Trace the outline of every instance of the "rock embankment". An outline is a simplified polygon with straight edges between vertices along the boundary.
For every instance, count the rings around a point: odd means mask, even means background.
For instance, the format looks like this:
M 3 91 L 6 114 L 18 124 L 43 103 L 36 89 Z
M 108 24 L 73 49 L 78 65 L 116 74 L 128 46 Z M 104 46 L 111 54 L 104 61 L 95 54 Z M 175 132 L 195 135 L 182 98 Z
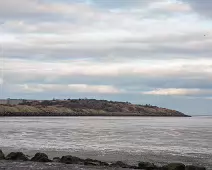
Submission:
M 166 165 L 160 166 L 154 164 L 149 162 L 139 162 L 138 165 L 129 165 L 121 161 L 119 161 L 111 163 L 103 162 L 98 160 L 88 159 L 83 159 L 69 155 L 60 157 L 62 158 L 57 157 L 52 160 L 47 157 L 49 156 L 44 153 L 36 153 L 34 157 L 30 158 L 23 153 L 21 152 L 12 152 L 5 156 L 3 152 L 0 149 L 0 160 L 20 161 L 42 162 L 44 163 L 51 162 L 55 162 L 62 165 L 63 164 L 71 164 L 82 165 L 92 167 L 100 167 L 118 169 L 118 168 L 129 169 L 133 169 L 152 170 L 206 170 L 206 168 L 205 167 L 201 167 L 190 165 L 185 165 L 181 163 L 170 163 Z
M 37 101 L 26 102 L 22 104 L 18 105 L 0 105 L 0 116 L 167 116 L 186 117 L 186 115 L 178 111 L 173 110 L 149 105 L 138 105 L 132 104 L 128 102 L 116 102 L 103 100 L 87 99 L 79 99 L 77 100 L 68 100 L 56 101 L 52 100 L 39 102 Z

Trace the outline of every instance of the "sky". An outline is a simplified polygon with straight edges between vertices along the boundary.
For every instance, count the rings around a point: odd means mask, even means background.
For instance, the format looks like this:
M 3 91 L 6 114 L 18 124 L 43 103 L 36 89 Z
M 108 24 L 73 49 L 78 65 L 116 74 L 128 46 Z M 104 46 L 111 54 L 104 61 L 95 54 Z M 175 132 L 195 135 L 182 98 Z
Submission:
M 1 56 L 0 64 L 1 74 L 0 79 L 1 89 L 0 98 L 50 99 L 56 98 L 60 99 L 75 98 L 91 98 L 121 101 L 126 101 L 137 104 L 149 104 L 178 110 L 191 115 L 212 114 L 212 5 L 212 1 L 208 0 L 17 0 L 0 0 L 0 34 Z

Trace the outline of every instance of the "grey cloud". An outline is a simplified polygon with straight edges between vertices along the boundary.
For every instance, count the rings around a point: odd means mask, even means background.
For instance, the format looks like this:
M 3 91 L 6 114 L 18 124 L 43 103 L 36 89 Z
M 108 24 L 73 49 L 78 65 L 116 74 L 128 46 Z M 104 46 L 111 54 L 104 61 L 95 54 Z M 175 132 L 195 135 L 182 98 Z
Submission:
M 148 32 L 149 26 L 145 24 L 135 16 L 127 15 L 112 15 L 103 12 L 104 15 L 96 20 L 95 19 L 90 23 L 85 22 L 74 26 L 65 22 L 60 26 L 57 26 L 61 23 L 51 22 L 50 27 L 40 24 L 25 25 L 21 32 L 16 24 L 14 25 L 5 26 L 5 30 L 13 35 L 18 41 L 17 43 L 12 42 L 4 44 L 5 56 L 9 58 L 27 58 L 35 60 L 57 60 L 63 58 L 65 59 L 70 58 L 90 58 L 98 60 L 110 61 L 119 58 L 120 60 L 129 58 L 152 59 L 192 58 L 201 56 L 202 57 L 206 57 L 211 56 L 212 52 L 211 48 L 212 44 L 212 37 L 200 29 L 196 28 L 191 28 L 191 33 L 182 29 L 183 28 L 175 30 L 169 22 L 166 29 L 165 22 L 158 22 L 155 29 L 149 28 L 153 31 Z M 130 3 L 133 4 L 141 1 L 120 0 L 115 2 L 109 2 L 99 1 L 99 3 L 120 4 Z M 45 37 L 42 33 L 48 32 L 55 33 L 51 35 L 53 36 Z M 162 30 L 167 29 L 167 34 L 163 33 L 160 35 L 158 30 Z M 32 13 L 37 11 L 29 4 L 32 9 Z M 133 21 L 126 25 L 124 23 L 131 20 Z M 101 24 L 96 24 L 101 18 Z M 117 23 L 122 18 L 124 22 Z M 142 1 L 142 3 L 149 3 L 149 1 Z M 151 32 L 158 34 L 156 35 L 151 35 Z M 60 39 L 60 37 L 66 37 L 67 39 Z M 34 38 L 31 34 L 37 34 Z M 144 37 L 146 31 L 148 36 Z M 57 17 L 62 15 L 57 13 Z M 53 37 L 56 35 L 60 35 L 62 36 Z M 38 13 L 38 15 L 43 15 L 42 13 Z M 28 25 L 30 30 L 26 29 Z M 23 9 L 20 7 L 19 12 Z M 94 19 L 96 16 L 91 15 Z M 173 32 L 169 30 L 173 28 Z M 113 29 L 110 28 L 112 24 Z M 33 26 L 33 29 L 29 26 Z
M 112 58 L 149 58 L 174 58 L 178 57 L 182 58 L 187 57 L 191 58 L 200 56 L 203 57 L 211 56 L 212 52 L 211 48 L 212 44 L 212 37 L 209 32 L 205 32 L 204 30 L 196 28 L 192 28 L 190 32 L 183 30 L 178 34 L 178 30 L 168 30 L 167 34 L 163 33 L 159 34 L 159 31 L 152 29 L 153 35 L 151 35 L 151 31 L 147 32 L 147 36 L 145 36 L 145 24 L 138 27 L 135 24 L 135 28 L 140 28 L 141 32 L 133 31 L 128 31 L 124 29 L 125 31 L 118 27 L 114 30 L 109 28 L 105 31 L 95 30 L 98 32 L 91 31 L 89 27 L 85 27 L 87 31 L 83 29 L 83 24 L 74 29 L 73 25 L 67 25 L 63 23 L 62 26 L 67 26 L 64 29 L 56 24 L 51 25 L 52 29 L 55 34 L 49 34 L 49 36 L 45 36 L 42 34 L 31 35 L 27 30 L 23 30 L 23 33 L 27 32 L 28 34 L 20 34 L 14 30 L 17 26 L 14 27 L 12 35 L 16 38 L 17 42 L 9 42 L 4 44 L 5 54 L 7 57 L 16 58 L 25 58 L 42 59 L 42 56 L 47 59 L 70 58 L 86 57 L 95 59 L 102 58 L 108 60 Z M 45 28 L 41 25 L 35 25 L 35 33 L 39 30 L 48 31 L 48 28 Z M 5 26 L 5 29 L 10 30 L 12 26 Z M 165 29 L 165 26 L 159 25 L 159 29 Z M 99 25 L 92 25 L 92 28 L 99 27 Z M 56 31 L 57 30 L 64 30 L 66 33 Z M 69 34 L 66 32 L 70 28 Z M 169 23 L 167 27 L 171 27 Z M 122 31 L 121 34 L 118 30 Z M 129 29 L 133 29 L 130 26 Z
M 16 20 L 28 22 L 28 23 L 33 22 L 33 24 L 38 23 L 42 21 L 43 22 L 48 21 L 46 22 L 53 21 L 57 21 L 55 22 L 59 21 L 64 20 L 63 17 L 64 16 L 58 16 L 57 14 L 43 13 L 36 13 L 38 12 L 30 13 L 25 12 L 19 13 L 14 13 L 10 12 L 12 13 L 0 13 L 0 20 L 2 24 L 3 22 L 3 24 L 9 21 L 10 20 Z
M 4 53 L 7 58 L 21 58 L 37 60 L 54 60 L 84 58 L 100 60 L 108 61 L 112 61 L 118 59 L 128 59 L 129 57 L 132 59 L 163 59 L 186 58 L 191 58 L 206 57 L 210 58 L 212 52 L 211 45 L 212 47 L 212 42 L 204 43 L 204 41 L 198 44 L 190 45 L 182 42 L 177 44 L 172 44 L 166 41 L 164 44 L 159 42 L 157 44 L 153 42 L 153 43 L 107 43 L 106 44 L 102 43 L 86 43 L 88 44 L 79 43 L 59 45 L 52 45 L 44 44 L 46 45 L 41 44 L 34 46 L 23 46 L 17 47 L 16 45 L 12 46 L 8 45 L 4 45 Z
M 55 3 L 52 1 L 48 3 L 44 1 L 34 0 L 36 1 L 26 0 L 20 0 L 18 1 L 9 0 L 5 1 L 0 1 L 0 20 L 3 24 L 9 21 L 23 21 L 27 23 L 31 23 L 33 24 L 45 22 L 50 22 L 57 23 L 62 21 L 66 21 L 73 22 L 75 18 L 74 17 L 78 18 L 77 17 L 76 12 L 75 10 L 72 14 L 67 14 L 64 12 L 69 10 L 65 7 L 70 4 L 68 4 L 64 2 L 61 7 L 60 5 L 59 7 L 60 3 L 53 4 Z M 62 11 L 61 8 L 62 8 L 66 8 Z
M 199 13 L 207 17 L 212 17 L 212 1 L 210 0 L 180 0 L 189 4 L 190 4 L 194 11 Z
M 25 18 L 39 18 L 43 16 L 45 14 L 40 11 L 39 13 L 36 8 L 39 5 L 34 1 L 23 0 L 17 1 L 8 0 L 6 1 L 0 1 L 0 18 L 4 20 L 5 23 L 8 19 L 20 19 L 18 20 Z
M 195 89 L 206 90 L 212 90 L 212 80 L 210 75 L 205 75 L 200 72 L 198 77 L 198 73 L 194 74 L 191 73 L 186 75 L 180 74 L 173 76 L 164 76 L 160 77 L 156 76 L 149 77 L 149 76 L 134 74 L 127 74 L 116 76 L 92 76 L 86 75 L 88 76 L 82 75 L 55 75 L 55 73 L 47 72 L 48 73 L 39 74 L 35 72 L 33 73 L 27 74 L 27 72 L 23 73 L 18 72 L 14 72 L 6 73 L 5 76 L 5 82 L 12 85 L 21 84 L 56 84 L 60 85 L 67 84 L 77 84 L 100 85 L 111 85 L 119 89 L 125 90 L 130 93 L 138 93 L 142 92 L 156 89 L 161 88 L 165 89 L 172 88 Z M 212 94 L 204 94 L 205 97 Z
M 115 0 L 91 0 L 91 3 L 92 1 L 94 5 L 97 5 L 104 8 L 111 8 L 109 9 L 113 8 L 111 9 L 116 8 L 124 8 L 135 7 L 139 6 L 146 5 L 155 1 L 160 1 L 158 0 L 151 0 L 151 2 L 146 0 L 119 0 L 113 1 Z
M 6 63 L 10 71 L 5 71 L 4 91 L 4 97 L 25 98 L 50 99 L 54 97 L 59 98 L 75 98 L 84 97 L 101 99 L 131 101 L 129 102 L 145 104 L 148 103 L 180 110 L 196 111 L 200 112 L 199 107 L 204 107 L 203 111 L 210 108 L 208 102 L 204 98 L 211 96 L 212 84 L 211 69 L 208 64 L 195 64 L 195 59 L 205 58 L 205 62 L 211 62 L 212 48 L 212 39 L 210 26 L 204 28 L 205 21 L 210 24 L 208 20 L 201 21 L 197 18 L 187 11 L 181 13 L 182 17 L 177 18 L 174 12 L 171 16 L 173 8 L 165 9 L 149 9 L 148 5 L 154 1 L 146 0 L 119 0 L 115 1 L 99 0 L 94 0 L 94 4 L 84 6 L 72 6 L 73 13 L 67 13 L 63 9 L 68 1 L 57 1 L 62 4 L 61 8 L 44 8 L 45 9 L 35 8 L 41 4 L 34 4 L 34 2 L 46 3 L 48 7 L 52 1 L 41 1 L 19 0 L 17 6 L 15 1 L 12 0 L 0 1 L 0 22 L 7 22 L 1 28 L 1 33 L 9 37 L 3 43 L 5 61 L 11 61 L 11 65 Z M 26 84 L 30 85 L 43 84 L 56 84 L 60 85 L 75 84 L 102 85 L 108 85 L 126 91 L 127 93 L 113 95 L 92 93 L 88 94 L 71 91 L 43 91 L 43 93 L 29 93 L 16 89 L 18 84 Z M 200 89 L 198 93 L 191 95 L 189 99 L 185 97 L 143 95 L 141 92 L 151 91 L 158 88 L 165 89 L 173 88 L 186 89 L 190 90 L 195 89 Z M 139 62 L 149 60 L 149 66 L 157 61 L 156 67 L 159 66 L 161 70 L 153 69 L 151 73 L 146 72 L 142 72 L 142 66 L 137 65 L 133 73 L 134 66 L 129 68 L 127 67 L 121 70 L 110 68 L 111 63 L 117 64 L 117 69 L 120 61 L 127 63 L 135 60 Z M 211 3 L 209 2 L 200 4 L 200 0 L 182 0 L 191 6 L 193 10 L 207 16 L 212 16 L 210 11 Z M 85 74 L 84 68 L 82 63 L 70 64 L 70 67 L 80 65 L 79 69 L 73 70 L 74 74 L 69 72 L 68 67 L 64 69 L 58 69 L 56 64 L 58 61 L 58 67 L 62 67 L 64 62 L 73 62 L 77 59 L 90 61 L 90 65 L 91 69 L 85 68 L 90 74 Z M 104 75 L 107 71 L 103 70 L 103 74 L 97 74 L 92 72 L 92 66 L 104 64 L 108 67 L 108 72 L 117 71 L 114 75 L 112 74 Z M 177 65 L 177 69 L 174 68 L 176 59 L 186 59 L 186 63 L 193 62 L 193 64 Z M 73 2 L 74 5 L 79 2 L 82 4 L 83 0 L 72 0 L 69 5 Z M 13 5 L 7 8 L 1 3 L 8 3 L 9 1 Z M 21 61 L 16 63 L 17 59 L 21 59 L 26 63 L 22 65 Z M 101 71 L 99 67 L 95 67 L 97 73 Z M 23 23 L 22 27 L 17 24 L 19 21 Z M 19 69 L 29 69 L 29 71 L 20 71 Z M 173 64 L 173 68 L 170 67 L 169 62 Z M 164 16 L 164 20 L 157 15 Z M 195 104 L 199 108 L 192 108 Z M 160 60 L 167 60 L 165 61 L 160 64 Z M 171 69 L 163 70 L 162 67 Z M 42 64 L 39 66 L 38 61 Z M 36 66 L 40 67 L 36 70 Z

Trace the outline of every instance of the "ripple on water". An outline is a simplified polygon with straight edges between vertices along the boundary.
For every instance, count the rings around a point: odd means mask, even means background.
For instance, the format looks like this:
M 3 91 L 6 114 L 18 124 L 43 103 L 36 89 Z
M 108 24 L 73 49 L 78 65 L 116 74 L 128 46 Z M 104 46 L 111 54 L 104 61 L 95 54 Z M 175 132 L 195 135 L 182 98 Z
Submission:
M 137 118 L 133 117 L 113 117 L 109 118 L 99 117 L 27 117 L 16 117 L 18 118 L 10 117 L 6 118 L 0 118 L 0 146 L 4 148 L 24 149 L 33 150 L 43 150 L 60 151 L 64 152 L 68 151 L 73 152 L 77 151 L 86 153 L 95 152 L 102 154 L 109 154 L 120 153 L 124 154 L 137 155 L 140 153 L 152 153 L 156 155 L 166 154 L 182 156 L 187 156 L 194 159 L 198 157 L 206 160 L 207 162 L 209 156 L 212 157 L 212 119 L 207 117 L 180 118 L 149 118 L 141 117 Z

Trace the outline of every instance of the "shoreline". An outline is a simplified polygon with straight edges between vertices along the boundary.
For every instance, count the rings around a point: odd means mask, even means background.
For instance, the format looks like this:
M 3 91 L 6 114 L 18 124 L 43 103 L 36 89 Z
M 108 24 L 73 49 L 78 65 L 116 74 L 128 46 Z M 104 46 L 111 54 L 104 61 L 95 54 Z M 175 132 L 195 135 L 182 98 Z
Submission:
M 55 111 L 47 112 L 48 111 L 38 112 L 25 112 L 21 110 L 18 111 L 18 112 L 6 110 L 2 108 L 1 109 L 1 104 L 0 106 L 0 117 L 42 117 L 192 117 L 192 116 L 184 114 L 172 113 L 159 113 L 159 112 L 148 114 L 140 112 L 104 112 L 97 110 L 93 110 L 74 112 L 73 111 L 69 112 L 60 112 L 60 108 L 55 108 Z M 14 109 L 13 106 L 10 106 L 10 108 Z
M 163 118 L 165 117 L 169 118 L 174 117 L 178 118 L 182 117 L 180 118 L 187 117 L 194 117 L 192 116 L 187 116 L 189 115 L 183 116 L 171 116 L 161 115 L 163 116 L 153 115 L 150 116 L 146 115 L 135 115 L 131 114 L 127 115 L 120 115 L 122 114 L 116 115 L 100 115 L 102 114 L 98 115 L 78 115 L 78 113 L 71 115 L 66 114 L 64 115 L 59 114 L 57 115 L 54 114 L 52 115 L 41 114 L 37 113 L 32 115 L 30 113 L 29 115 L 24 113 L 19 114 L 18 112 L 18 114 L 14 113 L 8 114 L 2 114 L 1 112 L 0 117 L 160 117 L 158 118 L 163 117 Z
M 10 164 L 18 162 L 22 164 L 23 166 L 23 162 L 27 162 L 26 165 L 33 163 L 53 163 L 52 165 L 57 165 L 58 167 L 59 168 L 63 166 L 68 164 L 75 165 L 83 166 L 85 170 L 86 169 L 88 168 L 88 169 L 93 167 L 93 169 L 98 168 L 111 169 L 109 168 L 116 169 L 120 168 L 129 169 L 133 169 L 154 170 L 206 170 L 206 168 L 201 166 L 190 165 L 186 165 L 182 163 L 176 162 L 171 163 L 167 163 L 164 165 L 157 165 L 153 163 L 144 161 L 141 161 L 136 164 L 131 165 L 121 161 L 111 162 L 107 162 L 94 159 L 87 158 L 85 159 L 78 157 L 70 155 L 67 155 L 59 157 L 55 157 L 52 159 L 49 158 L 47 154 L 39 152 L 35 154 L 35 155 L 31 157 L 27 155 L 26 155 L 22 152 L 12 152 L 6 155 L 3 153 L 1 149 L 0 150 L 0 169 L 1 167 L 1 163 L 6 164 L 8 164 L 8 166 L 12 166 Z M 40 164 L 40 167 L 44 165 Z M 50 169 L 52 168 L 47 168 Z M 35 169 L 30 169 L 33 170 Z

